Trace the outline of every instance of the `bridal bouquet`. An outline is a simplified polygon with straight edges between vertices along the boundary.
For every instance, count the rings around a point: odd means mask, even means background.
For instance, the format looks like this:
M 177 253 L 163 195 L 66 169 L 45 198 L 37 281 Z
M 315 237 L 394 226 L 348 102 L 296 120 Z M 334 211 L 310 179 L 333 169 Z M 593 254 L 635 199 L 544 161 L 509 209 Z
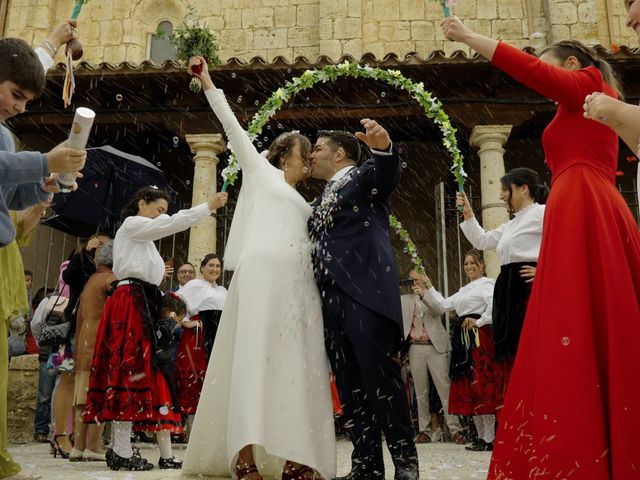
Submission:
M 221 62 L 218 56 L 219 46 L 217 39 L 213 31 L 205 25 L 201 25 L 194 13 L 194 9 L 191 5 L 187 7 L 188 12 L 183 24 L 177 28 L 169 38 L 171 42 L 175 47 L 177 51 L 177 58 L 182 64 L 187 64 L 190 58 L 194 56 L 200 56 L 204 57 L 208 65 L 220 65 Z M 197 92 L 201 91 L 201 84 L 197 78 L 193 78 L 190 83 L 190 88 L 193 92 Z M 193 70 L 198 70 L 195 66 Z

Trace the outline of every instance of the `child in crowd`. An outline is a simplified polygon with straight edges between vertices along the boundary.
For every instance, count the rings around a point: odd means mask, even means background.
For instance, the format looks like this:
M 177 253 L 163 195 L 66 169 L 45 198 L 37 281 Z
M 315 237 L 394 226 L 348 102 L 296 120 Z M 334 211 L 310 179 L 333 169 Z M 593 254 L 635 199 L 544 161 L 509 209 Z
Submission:
M 68 148 L 64 143 L 54 148 L 47 154 L 36 152 L 25 152 L 15 153 L 15 144 L 12 136 L 6 127 L 0 124 L 0 253 L 0 270 L 3 274 L 12 271 L 20 272 L 21 278 L 23 269 L 17 244 L 15 240 L 16 232 L 8 210 L 22 210 L 41 202 L 47 201 L 52 194 L 57 192 L 55 175 L 50 172 L 77 172 L 82 169 L 87 152 Z M 64 22 L 56 27 L 45 43 L 51 50 L 51 56 L 40 47 L 38 54 L 24 41 L 13 38 L 0 38 L 0 123 L 24 111 L 28 102 L 44 92 L 45 82 L 44 70 L 52 66 L 56 48 L 75 37 L 75 23 Z M 40 477 L 19 473 L 21 468 L 12 458 L 7 449 L 7 390 L 8 342 L 0 342 L 0 420 L 0 478 L 11 479 L 36 479 Z M 21 284 L 24 291 L 24 280 L 14 276 L 13 283 L 3 284 L 0 290 L 0 324 L 4 330 L 0 332 L 7 336 L 7 319 L 14 306 L 10 300 L 13 298 L 15 285 Z

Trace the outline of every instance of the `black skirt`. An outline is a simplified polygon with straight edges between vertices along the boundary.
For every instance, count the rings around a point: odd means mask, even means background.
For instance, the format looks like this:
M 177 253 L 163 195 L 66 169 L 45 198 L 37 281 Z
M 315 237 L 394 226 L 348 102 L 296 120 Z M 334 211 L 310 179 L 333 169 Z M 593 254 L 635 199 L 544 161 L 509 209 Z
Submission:
M 518 262 L 501 266 L 501 270 L 494 287 L 492 319 L 493 327 L 495 360 L 499 362 L 515 358 L 531 291 L 532 283 L 526 283 L 520 274 L 520 269 L 524 266 L 536 266 L 537 262 Z
M 468 314 L 463 317 L 456 316 L 452 319 L 450 326 L 451 344 L 452 348 L 450 361 L 449 376 L 451 380 L 456 380 L 464 378 L 473 378 L 473 362 L 471 354 L 471 350 L 475 344 L 475 335 L 472 329 L 469 332 L 469 345 L 465 345 L 462 339 L 462 324 L 467 317 L 478 319 L 482 316 L 479 314 Z
M 217 332 L 222 312 L 221 310 L 205 310 L 199 312 L 200 319 L 202 322 L 202 327 L 204 347 L 207 360 L 208 361 L 210 357 Z

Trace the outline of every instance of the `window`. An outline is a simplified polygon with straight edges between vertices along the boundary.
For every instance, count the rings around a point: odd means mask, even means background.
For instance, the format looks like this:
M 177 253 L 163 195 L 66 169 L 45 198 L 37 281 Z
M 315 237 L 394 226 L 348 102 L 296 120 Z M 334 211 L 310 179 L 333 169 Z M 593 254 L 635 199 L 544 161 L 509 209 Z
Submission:
M 169 38 L 173 31 L 173 26 L 171 22 L 167 21 L 161 21 L 158 26 L 157 33 L 151 36 L 151 43 L 150 56 L 151 60 L 157 63 L 162 63 L 169 59 L 176 60 L 176 50 L 170 41 Z

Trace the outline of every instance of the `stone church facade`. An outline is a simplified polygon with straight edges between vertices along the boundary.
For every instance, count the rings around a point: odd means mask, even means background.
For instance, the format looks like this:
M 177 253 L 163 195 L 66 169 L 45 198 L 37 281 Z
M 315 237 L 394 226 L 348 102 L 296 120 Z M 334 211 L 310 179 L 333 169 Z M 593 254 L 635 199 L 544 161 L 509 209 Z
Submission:
M 198 19 L 213 29 L 219 40 L 222 65 L 218 74 L 242 67 L 237 73 L 250 85 L 255 67 L 284 78 L 292 75 L 287 63 L 305 57 L 296 75 L 305 67 L 335 62 L 346 54 L 357 61 L 363 58 L 386 62 L 383 67 L 395 67 L 407 59 L 418 62 L 406 75 L 432 75 L 433 83 L 426 83 L 442 98 L 450 97 L 445 107 L 465 139 L 468 162 L 476 163 L 474 182 L 478 188 L 485 228 L 493 228 L 507 219 L 506 209 L 500 204 L 497 179 L 510 166 L 521 165 L 531 153 L 531 141 L 536 143 L 537 168 L 544 168 L 538 133 L 524 133 L 536 107 L 527 105 L 518 113 L 497 115 L 492 98 L 501 96 L 501 80 L 489 73 L 472 57 L 453 55 L 457 49 L 470 54 L 464 45 L 444 40 L 439 25 L 444 14 L 438 2 L 430 0 L 191 0 Z M 557 40 L 571 38 L 616 51 L 618 45 L 636 46 L 637 40 L 633 32 L 625 26 L 626 18 L 622 0 L 457 0 L 454 11 L 473 30 L 518 46 L 539 49 Z M 103 78 L 108 75 L 129 80 L 178 73 L 176 66 L 143 67 L 139 72 L 133 67 L 150 59 L 159 26 L 177 27 L 186 17 L 188 3 L 180 0 L 87 0 L 79 16 L 81 40 L 84 46 L 84 61 L 97 68 L 79 67 L 77 76 L 80 86 L 83 78 Z M 0 0 L 0 26 L 5 36 L 21 37 L 36 46 L 59 21 L 68 17 L 74 5 L 74 0 Z M 194 169 L 189 194 L 193 203 L 206 199 L 217 176 L 218 156 L 227 149 L 220 130 L 196 131 L 183 126 L 181 119 L 179 129 L 169 122 L 152 128 L 167 129 L 167 136 L 177 135 L 188 147 L 184 154 L 193 156 Z M 187 257 L 195 262 L 205 253 L 216 250 L 215 219 L 191 230 Z M 464 84 L 454 95 L 439 73 L 448 65 L 460 72 L 452 78 L 462 84 L 465 77 L 476 82 L 468 87 L 477 97 L 475 103 L 485 103 L 488 114 L 481 115 L 483 108 L 477 108 L 474 114 L 465 104 Z M 16 124 L 18 136 L 27 131 L 35 120 L 23 115 Z M 244 105 L 231 104 L 247 118 L 251 117 L 253 104 L 245 100 Z M 496 257 L 488 254 L 489 273 L 497 271 Z M 631 66 L 633 59 L 627 49 L 620 63 Z M 426 145 L 437 141 L 416 137 L 415 144 Z M 112 109 L 116 117 L 126 107 L 124 102 Z M 635 92 L 633 71 L 625 78 Z M 122 129 L 121 121 L 114 120 L 107 128 Z M 520 103 L 533 99 L 530 93 L 521 93 Z M 44 110 L 51 119 L 60 109 Z M 52 120 L 52 125 L 63 124 L 71 119 Z M 60 68 L 49 76 L 59 80 Z M 416 238 L 427 249 L 428 239 Z M 229 91 L 238 82 L 229 80 Z M 25 147 L 38 148 L 27 140 Z M 55 60 L 64 61 L 61 51 Z M 180 106 L 183 96 L 174 100 Z M 553 107 L 546 105 L 547 116 Z M 443 50 L 445 56 L 432 53 Z M 422 73 L 433 67 L 433 73 Z M 304 111 L 296 119 L 304 119 Z
M 448 53 L 461 49 L 461 45 L 444 40 L 439 27 L 443 10 L 434 0 L 191 0 L 198 18 L 214 30 L 220 39 L 222 61 L 234 56 L 247 59 L 258 55 L 269 61 L 280 55 L 290 60 L 303 55 L 313 61 L 321 54 L 336 60 L 345 53 L 358 58 L 369 51 L 379 58 L 389 53 L 396 53 L 400 58 L 411 51 L 426 55 L 435 50 L 443 50 Z M 560 39 L 573 38 L 591 44 L 612 45 L 634 45 L 637 39 L 625 25 L 625 14 L 622 0 L 458 0 L 453 11 L 478 32 L 523 47 L 532 44 L 546 44 Z M 169 21 L 177 26 L 185 17 L 187 2 L 175 0 L 89 0 L 83 7 L 80 17 L 82 38 L 85 48 L 85 60 L 96 63 L 140 62 L 149 58 L 151 39 L 161 21 Z M 4 0 L 0 3 L 4 11 L 4 35 L 20 37 L 36 45 L 58 21 L 67 17 L 73 9 L 74 0 Z

